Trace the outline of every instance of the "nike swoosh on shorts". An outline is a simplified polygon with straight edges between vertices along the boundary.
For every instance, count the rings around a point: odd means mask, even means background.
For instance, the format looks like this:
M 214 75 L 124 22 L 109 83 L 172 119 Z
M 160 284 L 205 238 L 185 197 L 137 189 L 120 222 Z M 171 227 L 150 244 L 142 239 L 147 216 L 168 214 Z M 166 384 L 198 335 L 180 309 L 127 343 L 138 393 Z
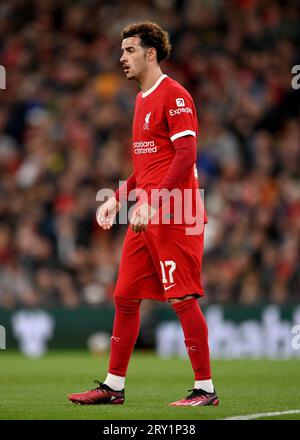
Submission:
M 177 285 L 175 284 L 165 287 L 164 288 L 165 291 L 168 290 L 173 287 Z

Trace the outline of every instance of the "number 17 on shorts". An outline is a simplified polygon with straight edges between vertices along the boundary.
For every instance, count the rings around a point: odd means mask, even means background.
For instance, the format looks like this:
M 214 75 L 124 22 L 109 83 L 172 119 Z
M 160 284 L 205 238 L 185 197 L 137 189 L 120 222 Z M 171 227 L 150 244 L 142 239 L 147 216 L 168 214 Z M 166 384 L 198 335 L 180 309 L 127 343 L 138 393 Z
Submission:
M 164 290 L 166 291 L 176 286 L 176 284 L 174 280 L 173 274 L 176 269 L 176 262 L 172 260 L 167 260 L 163 261 L 160 261 L 161 270 L 162 274 L 162 281 Z

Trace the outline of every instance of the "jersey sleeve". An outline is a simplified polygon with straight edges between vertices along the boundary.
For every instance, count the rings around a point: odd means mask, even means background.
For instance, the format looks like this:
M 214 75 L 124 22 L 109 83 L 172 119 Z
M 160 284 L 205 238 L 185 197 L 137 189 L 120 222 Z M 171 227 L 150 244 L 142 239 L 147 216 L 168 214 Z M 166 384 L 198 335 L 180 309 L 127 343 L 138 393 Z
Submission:
M 169 132 L 169 136 L 172 142 L 177 139 L 181 137 L 191 135 L 196 138 L 198 129 L 197 124 L 197 120 L 195 107 L 193 101 L 191 97 L 187 91 L 183 89 L 171 89 L 167 96 L 165 106 L 165 113 L 167 121 Z
M 189 135 L 176 139 L 173 143 L 175 150 L 175 154 L 172 162 L 168 171 L 166 175 L 160 184 L 159 189 L 167 189 L 170 191 L 173 189 L 178 187 L 188 176 L 191 169 L 196 161 L 196 141 L 194 137 Z
M 127 200 L 129 193 L 136 188 L 136 178 L 134 173 L 132 173 L 126 181 L 116 190 L 115 194 L 115 198 L 120 202 Z

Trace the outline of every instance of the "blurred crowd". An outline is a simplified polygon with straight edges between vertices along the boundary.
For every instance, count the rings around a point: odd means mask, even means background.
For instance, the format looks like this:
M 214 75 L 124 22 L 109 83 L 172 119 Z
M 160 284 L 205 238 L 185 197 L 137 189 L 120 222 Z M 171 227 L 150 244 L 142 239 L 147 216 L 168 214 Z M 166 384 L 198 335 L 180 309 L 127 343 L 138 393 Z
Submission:
M 97 209 L 96 194 L 100 188 L 117 188 L 119 180 L 126 179 L 131 171 L 130 142 L 134 100 L 138 85 L 126 80 L 120 68 L 120 32 L 127 23 L 148 19 L 156 21 L 170 32 L 173 48 L 171 59 L 162 63 L 163 71 L 183 84 L 193 96 L 199 115 L 200 130 L 197 163 L 201 186 L 205 191 L 205 203 L 209 220 L 206 230 L 206 245 L 203 274 L 207 302 L 253 304 L 260 302 L 286 303 L 300 301 L 300 91 L 291 88 L 292 66 L 300 63 L 300 8 L 297 0 L 130 0 L 111 2 L 95 0 L 9 0 L 0 2 L 0 64 L 6 67 L 6 89 L 0 92 L 0 306 L 9 308 L 21 305 L 53 307 L 60 306 L 96 305 L 111 301 L 126 226 L 118 226 L 106 233 L 97 226 L 95 215 Z

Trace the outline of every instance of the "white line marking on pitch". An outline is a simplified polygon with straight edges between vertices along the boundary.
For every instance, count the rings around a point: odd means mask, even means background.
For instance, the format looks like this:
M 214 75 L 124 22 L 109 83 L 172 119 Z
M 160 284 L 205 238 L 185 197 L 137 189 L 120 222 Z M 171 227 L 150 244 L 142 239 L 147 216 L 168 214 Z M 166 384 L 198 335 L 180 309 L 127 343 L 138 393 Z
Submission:
M 295 409 L 297 410 L 292 410 L 277 412 L 260 413 L 254 414 L 238 416 L 228 417 L 220 420 L 251 420 L 259 418 L 266 417 L 278 416 L 288 414 L 296 414 L 300 413 L 300 409 Z

